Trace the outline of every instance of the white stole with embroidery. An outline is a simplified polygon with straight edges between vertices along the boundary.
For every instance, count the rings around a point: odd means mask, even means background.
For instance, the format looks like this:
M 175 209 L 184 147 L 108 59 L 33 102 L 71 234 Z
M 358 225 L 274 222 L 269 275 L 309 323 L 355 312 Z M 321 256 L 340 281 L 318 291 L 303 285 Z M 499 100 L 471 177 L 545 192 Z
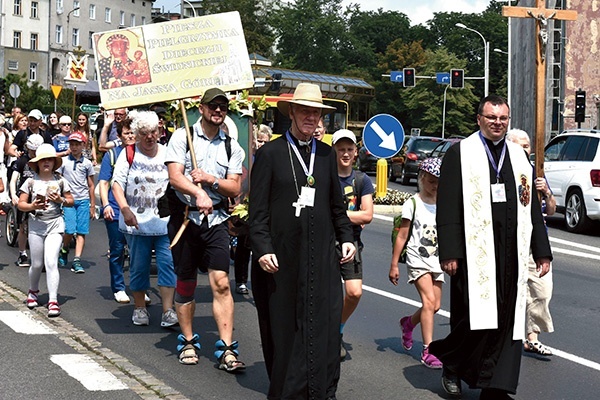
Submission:
M 497 329 L 498 323 L 496 281 L 496 265 L 494 236 L 492 222 L 490 168 L 488 158 L 482 141 L 477 132 L 460 142 L 465 229 L 466 261 L 468 268 L 468 281 L 470 326 L 472 330 Z M 525 335 L 525 312 L 526 306 L 528 261 L 531 235 L 533 229 L 531 221 L 531 198 L 533 169 L 524 155 L 521 147 L 511 142 L 506 142 L 517 189 L 517 230 L 518 276 L 517 298 L 513 331 L 513 340 L 523 340 Z

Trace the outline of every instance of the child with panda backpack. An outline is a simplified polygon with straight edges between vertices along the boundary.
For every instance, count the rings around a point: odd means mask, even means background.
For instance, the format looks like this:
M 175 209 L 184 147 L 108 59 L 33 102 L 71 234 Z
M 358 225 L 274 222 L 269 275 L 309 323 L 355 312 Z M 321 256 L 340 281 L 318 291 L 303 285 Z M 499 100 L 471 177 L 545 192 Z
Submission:
M 418 184 L 419 192 L 413 196 L 414 201 L 405 201 L 402 214 L 402 223 L 393 247 L 393 251 L 389 274 L 389 280 L 394 285 L 398 285 L 400 274 L 398 265 L 401 253 L 406 245 L 406 258 L 408 283 L 415 285 L 421 299 L 422 305 L 414 314 L 401 318 L 399 322 L 402 333 L 402 344 L 405 350 L 411 350 L 413 343 L 412 332 L 416 325 L 421 323 L 421 327 L 423 342 L 423 351 L 421 355 L 421 361 L 426 367 L 434 369 L 442 369 L 442 362 L 428 352 L 428 347 L 433 339 L 434 315 L 440 309 L 444 274 L 439 263 L 436 222 L 436 205 L 438 181 L 440 174 L 441 158 L 427 158 L 419 165 Z

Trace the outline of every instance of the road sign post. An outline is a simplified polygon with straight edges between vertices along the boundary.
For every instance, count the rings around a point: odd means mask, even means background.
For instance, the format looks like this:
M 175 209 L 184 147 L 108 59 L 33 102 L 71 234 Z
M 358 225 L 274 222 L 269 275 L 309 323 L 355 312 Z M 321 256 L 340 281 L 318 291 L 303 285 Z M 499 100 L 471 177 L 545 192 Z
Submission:
M 373 155 L 378 158 L 376 182 L 377 182 L 376 197 L 385 197 L 387 190 L 387 171 L 388 167 L 386 159 L 391 157 L 398 153 L 402 146 L 404 141 L 404 129 L 399 121 L 394 117 L 388 114 L 379 114 L 368 120 L 363 131 L 363 141 L 366 148 Z

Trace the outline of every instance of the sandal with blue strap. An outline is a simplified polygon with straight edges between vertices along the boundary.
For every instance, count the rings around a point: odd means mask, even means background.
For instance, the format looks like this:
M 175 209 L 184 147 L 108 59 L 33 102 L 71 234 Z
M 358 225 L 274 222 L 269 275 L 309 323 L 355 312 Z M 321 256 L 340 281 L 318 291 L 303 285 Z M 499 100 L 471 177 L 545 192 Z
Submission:
M 244 370 L 246 367 L 243 362 L 238 360 L 239 352 L 237 349 L 238 347 L 238 342 L 234 340 L 231 345 L 227 346 L 223 340 L 218 340 L 215 344 L 217 350 L 216 350 L 214 354 L 217 359 L 219 363 L 218 368 L 225 371 L 230 372 L 236 372 Z
M 199 334 L 194 334 L 191 340 L 187 340 L 183 334 L 180 334 L 178 337 L 179 344 L 177 346 L 177 350 L 179 353 L 179 363 L 186 365 L 194 365 L 198 364 L 198 355 L 197 350 L 201 350 L 201 346 L 199 342 Z

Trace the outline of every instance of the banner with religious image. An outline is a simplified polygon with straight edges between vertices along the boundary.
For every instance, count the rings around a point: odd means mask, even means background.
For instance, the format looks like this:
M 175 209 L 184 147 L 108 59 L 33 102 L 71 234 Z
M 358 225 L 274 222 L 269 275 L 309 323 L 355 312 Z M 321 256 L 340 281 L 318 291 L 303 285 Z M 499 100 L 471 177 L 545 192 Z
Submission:
M 68 53 L 68 66 L 66 75 L 64 79 L 65 82 L 76 85 L 79 84 L 84 84 L 88 82 L 88 80 L 86 77 L 88 65 L 88 56 L 85 51 L 79 46 L 71 52 Z
M 209 87 L 218 87 L 225 91 L 234 91 L 252 87 L 254 82 L 239 12 L 231 12 L 184 19 L 93 34 L 93 40 L 96 68 L 99 79 L 100 94 L 104 108 L 109 109 L 194 97 L 200 95 Z

